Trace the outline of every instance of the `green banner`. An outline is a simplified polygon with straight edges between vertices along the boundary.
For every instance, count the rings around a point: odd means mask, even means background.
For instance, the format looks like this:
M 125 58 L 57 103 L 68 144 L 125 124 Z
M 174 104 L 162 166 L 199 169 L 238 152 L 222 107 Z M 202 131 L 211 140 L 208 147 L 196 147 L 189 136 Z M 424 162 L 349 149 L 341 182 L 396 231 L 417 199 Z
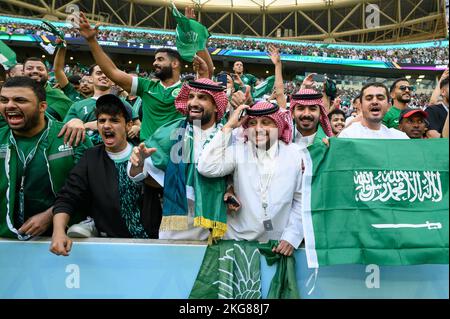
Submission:
M 426 264 L 448 264 L 449 260 L 449 146 L 448 139 L 418 140 L 376 140 L 331 138 L 329 148 L 322 144 L 311 146 L 306 154 L 302 215 L 305 235 L 305 245 L 309 268 L 316 268 L 323 265 L 351 264 L 403 265 Z
M 2 64 L 3 65 L 5 69 L 9 69 L 14 66 L 17 62 L 16 61 L 16 53 L 11 49 L 2 41 L 0 39 L 0 64 Z
M 208 30 L 205 26 L 198 22 L 193 19 L 189 19 L 177 10 L 177 9 L 172 2 L 172 12 L 175 19 L 177 23 L 176 32 L 176 45 L 177 49 L 181 56 L 185 61 L 192 62 L 194 57 L 198 51 L 202 51 L 206 48 L 207 40 L 211 36 Z
M 254 99 L 258 98 L 262 98 L 265 94 L 271 95 L 272 93 L 275 81 L 275 76 L 270 76 L 264 81 L 260 84 L 254 88 L 253 97 Z

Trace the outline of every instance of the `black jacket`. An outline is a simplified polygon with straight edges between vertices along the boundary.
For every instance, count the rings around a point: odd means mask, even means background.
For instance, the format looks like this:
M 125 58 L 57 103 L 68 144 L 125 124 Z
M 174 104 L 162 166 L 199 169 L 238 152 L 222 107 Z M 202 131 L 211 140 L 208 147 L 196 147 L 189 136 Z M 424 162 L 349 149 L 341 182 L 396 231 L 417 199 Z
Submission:
M 66 180 L 65 184 L 58 194 L 54 206 L 53 213 L 67 213 L 72 216 L 76 211 L 83 211 L 87 216 L 91 216 L 94 219 L 97 230 L 100 232 L 106 233 L 108 237 L 125 238 L 130 238 L 131 236 L 120 214 L 120 208 L 117 171 L 114 163 L 106 153 L 104 145 L 100 145 L 85 151 L 84 155 L 73 169 Z M 142 199 L 138 204 L 141 211 L 141 222 L 148 234 L 150 221 L 149 217 L 142 213 Z

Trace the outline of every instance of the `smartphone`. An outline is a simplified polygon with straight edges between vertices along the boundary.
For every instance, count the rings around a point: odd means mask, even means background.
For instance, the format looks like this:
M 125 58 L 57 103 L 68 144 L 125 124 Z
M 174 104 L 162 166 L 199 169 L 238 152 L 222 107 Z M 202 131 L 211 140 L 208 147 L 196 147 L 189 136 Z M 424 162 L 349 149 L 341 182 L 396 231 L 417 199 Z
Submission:
M 226 203 L 234 206 L 238 206 L 236 207 L 240 206 L 239 202 L 233 197 L 235 196 L 228 196 L 228 197 L 225 202 Z
M 222 72 L 217 75 L 217 82 L 221 83 L 221 85 L 226 87 L 227 85 L 227 74 L 223 72 Z
M 242 121 L 241 120 L 245 115 L 246 117 L 247 111 L 246 109 L 245 109 L 241 111 L 238 118 L 238 121 Z

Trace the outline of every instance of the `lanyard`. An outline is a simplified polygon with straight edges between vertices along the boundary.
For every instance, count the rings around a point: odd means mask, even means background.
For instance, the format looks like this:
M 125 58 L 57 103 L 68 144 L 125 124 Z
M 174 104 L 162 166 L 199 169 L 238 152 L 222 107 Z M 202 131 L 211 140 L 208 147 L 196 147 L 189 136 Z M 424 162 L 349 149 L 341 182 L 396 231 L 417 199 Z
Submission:
M 20 185 L 19 196 L 19 224 L 23 226 L 24 220 L 24 201 L 25 203 L 24 194 L 24 185 L 27 167 L 33 159 L 42 140 L 46 139 L 48 135 L 49 131 L 49 126 L 41 136 L 35 146 L 27 156 L 24 155 L 23 151 L 19 148 L 15 139 L 11 132 L 10 139 L 11 143 L 15 146 L 18 156 L 20 160 L 23 164 L 23 168 Z
M 268 197 L 269 189 L 272 179 L 274 175 L 275 167 L 275 162 L 274 160 L 270 162 L 270 168 L 268 174 L 263 174 L 265 173 L 260 171 L 260 165 L 257 165 L 257 167 L 259 175 L 259 184 L 260 192 L 262 207 L 264 211 L 264 218 L 268 220 L 269 217 L 267 213 L 268 203 Z M 263 175 L 268 175 L 267 180 L 266 178 L 266 183 L 263 183 Z M 278 157 L 279 149 L 279 145 L 278 143 L 277 155 Z M 257 156 L 257 152 L 256 151 L 256 157 L 259 157 Z M 259 163 L 262 164 L 263 166 L 263 163 Z

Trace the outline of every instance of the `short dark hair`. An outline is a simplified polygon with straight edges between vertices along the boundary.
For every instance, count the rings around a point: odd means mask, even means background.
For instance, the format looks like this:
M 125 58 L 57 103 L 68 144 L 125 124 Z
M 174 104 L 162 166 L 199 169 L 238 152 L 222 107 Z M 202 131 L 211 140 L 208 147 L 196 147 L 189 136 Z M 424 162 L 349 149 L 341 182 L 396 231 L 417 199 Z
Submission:
M 119 115 L 125 118 L 125 123 L 127 123 L 130 121 L 132 121 L 126 113 L 123 108 L 119 107 L 117 104 L 113 103 L 103 103 L 105 104 L 100 104 L 96 106 L 95 111 L 95 115 L 97 119 L 101 114 L 106 114 L 112 116 L 117 116 Z
M 360 100 L 361 95 L 359 95 L 355 97 L 352 101 L 353 104 L 356 103 L 357 100 Z
M 26 59 L 23 64 L 23 68 L 25 69 L 25 66 L 27 62 L 32 61 L 40 62 L 44 65 L 47 72 L 48 72 L 48 70 L 47 66 L 44 61 L 40 58 L 36 57 L 30 57 Z
M 88 71 L 90 76 L 92 76 L 92 75 L 94 71 L 94 69 L 97 65 L 98 64 L 93 64 L 89 67 L 89 71 Z
M 345 112 L 340 109 L 335 109 L 329 113 L 328 116 L 329 120 L 331 121 L 333 115 L 342 115 L 344 118 L 345 120 L 346 116 Z
M 14 87 L 29 88 L 33 91 L 38 100 L 38 102 L 41 102 L 46 100 L 46 92 L 44 87 L 42 84 L 31 78 L 26 76 L 20 76 L 16 77 L 8 78 L 4 83 L 2 87 L 3 88 L 10 88 Z
M 68 81 L 72 84 L 80 84 L 81 78 L 79 75 L 73 75 L 69 77 L 68 76 Z
M 385 89 L 387 98 L 389 99 L 389 93 L 388 89 L 386 85 L 380 82 L 372 82 L 372 83 L 365 84 L 361 90 L 360 96 L 359 97 L 361 102 L 362 102 L 364 94 L 364 92 L 367 88 L 372 87 L 380 87 Z
M 448 77 L 444 79 L 443 79 L 440 84 L 440 89 L 442 89 L 447 85 L 449 85 L 449 79 Z
M 183 60 L 179 52 L 176 50 L 169 48 L 161 48 L 157 50 L 156 49 L 155 55 L 159 53 L 166 53 L 169 57 L 169 58 L 177 60 L 181 63 Z
M 400 79 L 396 79 L 393 83 L 390 88 L 390 91 L 388 92 L 392 93 L 395 90 L 396 86 L 399 82 L 403 82 L 404 81 L 410 83 L 410 81 L 406 78 L 398 78 Z

